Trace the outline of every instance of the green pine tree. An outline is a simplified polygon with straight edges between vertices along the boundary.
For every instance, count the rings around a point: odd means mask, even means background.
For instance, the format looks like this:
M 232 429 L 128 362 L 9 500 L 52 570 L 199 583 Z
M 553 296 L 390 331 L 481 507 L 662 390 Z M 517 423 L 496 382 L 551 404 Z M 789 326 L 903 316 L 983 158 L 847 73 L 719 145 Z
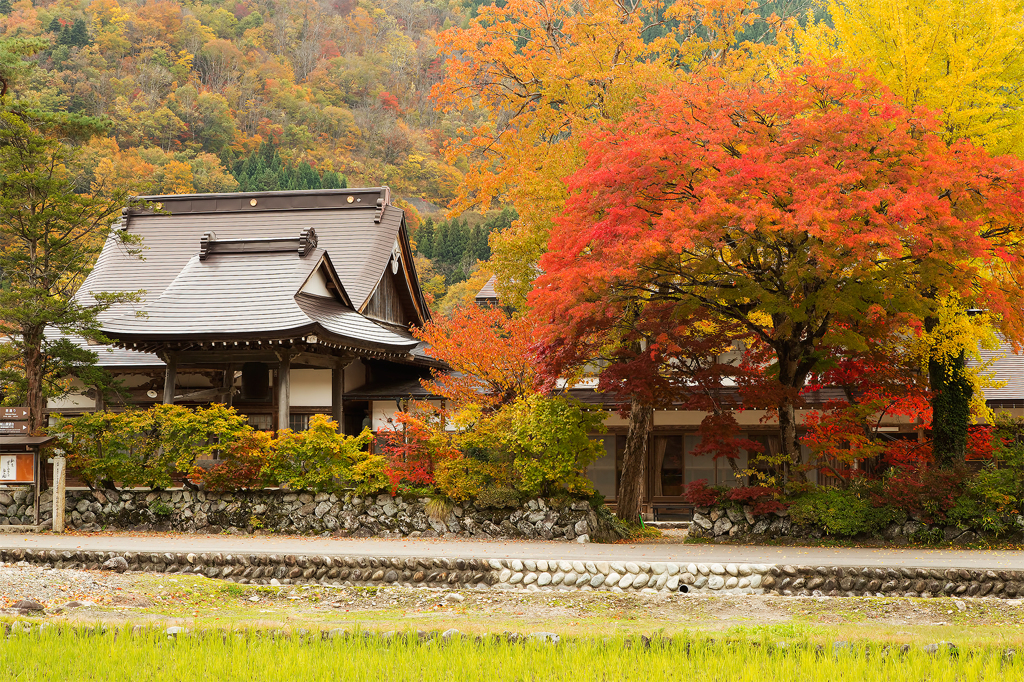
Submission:
M 63 28 L 61 21 L 56 17 L 54 17 L 49 24 L 47 30 L 49 32 L 54 33 L 59 35 Z
M 0 15 L 8 16 L 12 14 L 13 10 L 10 0 L 0 0 Z
M 434 224 L 433 219 L 428 217 L 417 231 L 415 237 L 417 252 L 428 259 L 433 258 Z
M 448 221 L 441 221 L 436 224 L 434 231 L 433 242 L 431 249 L 433 260 L 440 264 L 449 264 L 448 239 L 449 225 Z
M 340 175 L 334 171 L 328 171 L 323 174 L 321 182 L 323 189 L 343 189 L 347 187 L 347 182 L 345 177 Z
M 304 161 L 296 168 L 297 181 L 298 189 L 322 189 L 321 180 L 319 175 L 308 162 Z
M 83 47 L 88 45 L 92 42 L 88 32 L 88 29 L 84 19 L 77 19 L 74 23 L 70 31 L 71 44 L 79 47 Z

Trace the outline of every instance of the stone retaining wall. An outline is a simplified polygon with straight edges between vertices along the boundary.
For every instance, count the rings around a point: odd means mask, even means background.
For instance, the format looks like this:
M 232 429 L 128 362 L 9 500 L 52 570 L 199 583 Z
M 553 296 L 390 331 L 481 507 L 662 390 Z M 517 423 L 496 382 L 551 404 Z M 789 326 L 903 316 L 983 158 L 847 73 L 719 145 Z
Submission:
M 0 491 L 0 525 L 30 525 L 34 524 L 32 492 L 32 488 L 9 488 Z M 40 494 L 40 523 L 45 523 L 52 520 L 52 497 L 50 489 Z
M 26 562 L 60 568 L 124 570 L 197 575 L 246 584 L 282 584 L 318 583 L 345 586 L 416 586 L 537 591 L 585 590 L 735 594 L 768 594 L 784 596 L 871 596 L 936 597 L 949 596 L 1014 598 L 1024 594 L 1024 571 L 861 567 L 822 567 L 751 564 L 717 564 L 580 561 L 549 559 L 520 560 L 434 557 L 430 558 L 258 554 L 101 552 L 61 550 L 2 549 L 0 561 L 11 563 Z
M 68 528 L 91 531 L 110 529 L 143 531 L 154 530 L 236 534 L 266 531 L 293 534 L 330 534 L 352 537 L 440 537 L 448 535 L 479 538 L 519 538 L 576 541 L 612 541 L 619 538 L 587 501 L 531 499 L 520 509 L 501 509 L 478 507 L 473 502 L 452 506 L 443 520 L 432 516 L 427 511 L 428 498 L 404 498 L 387 495 L 369 496 L 300 493 L 278 490 L 229 493 L 212 493 L 184 490 L 155 492 L 145 491 L 99 491 L 77 490 L 67 492 L 66 524 Z
M 689 537 L 717 540 L 746 537 L 757 540 L 780 537 L 821 539 L 825 534 L 821 529 L 801 526 L 793 523 L 785 511 L 764 515 L 754 515 L 750 507 L 746 506 L 742 508 L 729 508 L 725 509 L 696 507 L 689 531 Z M 898 543 L 905 543 L 915 539 L 933 541 L 940 539 L 961 544 L 971 544 L 986 536 L 983 532 L 950 525 L 930 524 L 918 519 L 911 518 L 904 523 L 892 524 L 880 533 L 884 539 Z M 1024 516 L 1017 515 L 1012 520 L 1015 530 L 1001 539 L 1024 540 Z

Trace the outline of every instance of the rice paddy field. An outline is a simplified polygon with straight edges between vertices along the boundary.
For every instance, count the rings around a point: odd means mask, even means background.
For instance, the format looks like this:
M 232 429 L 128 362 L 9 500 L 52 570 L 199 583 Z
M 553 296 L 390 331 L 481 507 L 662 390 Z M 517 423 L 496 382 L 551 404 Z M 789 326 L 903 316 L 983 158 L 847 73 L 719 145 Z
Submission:
M 328 680 L 384 682 L 449 680 L 524 681 L 622 681 L 698 680 L 706 682 L 857 680 L 900 681 L 1000 681 L 1024 679 L 1024 658 L 1005 648 L 993 646 L 960 649 L 944 645 L 928 647 L 862 642 L 816 641 L 807 637 L 783 640 L 771 629 L 739 631 L 716 637 L 698 635 L 643 638 L 520 638 L 450 635 L 343 633 L 328 637 L 326 633 L 207 630 L 169 634 L 164 630 L 56 626 L 15 628 L 0 644 L 0 680 L 96 680 L 133 682 L 195 680 Z
M 111 573 L 0 564 L 0 680 L 123 680 L 132 682 L 214 680 L 370 680 L 377 682 L 412 680 L 544 681 L 687 680 L 710 682 L 830 680 L 1024 680 L 1024 600 L 796 597 L 578 592 L 573 593 L 389 587 L 252 586 L 177 574 Z M 26 599 L 36 600 L 32 610 L 17 605 Z

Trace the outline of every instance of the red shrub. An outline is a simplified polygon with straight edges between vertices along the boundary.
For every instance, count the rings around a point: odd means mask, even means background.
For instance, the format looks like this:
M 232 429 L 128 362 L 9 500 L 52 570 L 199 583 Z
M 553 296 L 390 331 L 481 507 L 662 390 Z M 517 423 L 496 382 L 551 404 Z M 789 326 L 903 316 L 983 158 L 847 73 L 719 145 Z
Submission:
M 990 460 L 993 456 L 993 427 L 989 425 L 973 425 L 968 427 L 968 436 L 966 458 L 968 460 Z
M 707 486 L 707 479 L 699 479 L 685 486 L 683 497 L 688 503 L 703 507 L 710 507 L 717 504 L 722 494 L 721 489 L 711 488 Z
M 759 486 L 751 486 L 731 489 L 725 495 L 726 499 L 744 505 L 750 505 L 754 515 L 762 515 L 784 510 L 789 506 L 776 498 L 782 493 L 778 488 Z

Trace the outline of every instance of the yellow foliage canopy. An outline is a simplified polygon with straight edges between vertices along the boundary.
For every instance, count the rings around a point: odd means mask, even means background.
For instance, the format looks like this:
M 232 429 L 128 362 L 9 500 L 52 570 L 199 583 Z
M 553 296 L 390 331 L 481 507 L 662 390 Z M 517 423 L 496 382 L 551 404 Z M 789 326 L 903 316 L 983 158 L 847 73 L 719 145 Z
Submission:
M 828 57 L 841 55 L 850 63 L 863 65 L 875 71 L 907 108 L 919 106 L 942 110 L 942 121 L 949 142 L 966 137 L 994 153 L 1024 154 L 1024 107 L 1021 100 L 1024 84 L 1024 2 L 1019 0 L 824 0 L 824 6 L 834 25 L 819 22 L 798 33 L 796 41 L 801 52 Z

